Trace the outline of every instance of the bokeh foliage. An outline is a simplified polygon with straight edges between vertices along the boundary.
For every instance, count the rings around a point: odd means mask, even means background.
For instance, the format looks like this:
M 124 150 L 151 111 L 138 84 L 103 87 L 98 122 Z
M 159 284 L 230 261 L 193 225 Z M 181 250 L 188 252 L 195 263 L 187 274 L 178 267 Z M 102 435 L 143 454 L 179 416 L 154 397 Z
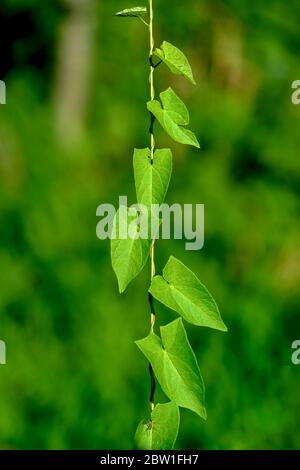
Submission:
M 0 69 L 7 86 L 7 104 L 0 107 L 0 266 L 0 336 L 7 344 L 7 366 L 0 366 L 0 444 L 2 448 L 34 449 L 131 449 L 135 428 L 147 409 L 149 388 L 147 366 L 133 342 L 147 334 L 149 318 L 146 292 L 150 277 L 147 268 L 122 297 L 118 295 L 117 284 L 110 265 L 109 243 L 96 240 L 96 207 L 103 202 L 118 203 L 118 194 L 127 194 L 130 202 L 134 203 L 132 159 L 133 147 L 148 146 L 148 115 L 144 105 L 148 92 L 148 38 L 144 25 L 138 20 L 121 21 L 111 14 L 131 5 L 122 0 L 98 1 L 2 0 L 0 8 L 1 42 L 3 46 Z M 155 0 L 157 46 L 163 38 L 182 48 L 190 59 L 199 86 L 193 88 L 161 67 L 156 75 L 161 90 L 171 83 L 188 105 L 202 148 L 201 152 L 172 143 L 174 152 L 174 173 L 167 202 L 205 203 L 205 248 L 199 252 L 185 252 L 183 241 L 158 242 L 157 247 L 158 271 L 163 267 L 171 253 L 188 265 L 213 292 L 230 332 L 225 335 L 214 331 L 187 329 L 207 387 L 208 422 L 204 423 L 189 411 L 181 411 L 182 426 L 177 444 L 178 448 L 211 449 L 294 449 L 300 446 L 299 390 L 300 368 L 290 364 L 290 344 L 300 336 L 299 306 L 300 298 L 299 198 L 300 178 L 300 108 L 291 104 L 291 82 L 300 78 L 299 0 L 271 0 L 267 2 L 231 0 L 175 1 Z M 82 70 L 67 83 L 81 83 L 88 98 L 76 114 L 68 113 L 68 106 L 57 92 L 61 85 L 59 56 L 69 62 L 78 49 L 63 49 L 63 32 L 79 4 L 76 15 L 84 15 L 93 35 L 89 83 L 79 81 Z M 168 146 L 171 140 L 156 126 L 158 147 Z M 158 305 L 160 324 L 174 319 L 174 315 Z M 77 119 L 82 123 L 82 131 L 72 133 L 72 122 Z M 67 121 L 59 121 L 58 110 L 65 106 Z

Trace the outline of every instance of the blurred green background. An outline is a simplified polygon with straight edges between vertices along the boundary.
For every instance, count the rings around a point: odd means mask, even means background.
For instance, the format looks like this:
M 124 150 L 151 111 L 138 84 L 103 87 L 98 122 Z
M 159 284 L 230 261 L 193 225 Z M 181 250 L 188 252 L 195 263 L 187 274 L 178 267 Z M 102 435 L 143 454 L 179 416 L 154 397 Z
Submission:
M 133 148 L 148 146 L 148 115 L 144 104 L 148 98 L 148 33 L 140 20 L 115 18 L 111 14 L 134 4 L 123 0 L 0 0 L 0 78 L 7 84 L 7 104 L 0 107 L 0 338 L 7 344 L 7 365 L 0 367 L 0 447 L 15 449 L 130 449 L 136 425 L 147 414 L 149 387 L 147 364 L 133 342 L 149 333 L 148 295 L 149 269 L 145 269 L 122 296 L 118 294 L 117 283 L 111 267 L 109 242 L 96 239 L 96 206 L 107 201 L 117 205 L 119 195 L 128 194 L 130 204 L 135 202 L 132 163 Z M 207 329 L 188 328 L 189 339 L 195 349 L 206 385 L 208 423 L 182 409 L 178 449 L 297 449 L 300 442 L 300 368 L 291 364 L 291 342 L 300 337 L 299 305 L 300 297 L 300 195 L 300 108 L 291 104 L 291 82 L 300 78 L 299 0 L 278 0 L 243 2 L 239 0 L 154 0 L 156 45 L 165 39 L 184 49 L 194 69 L 197 88 L 160 66 L 155 76 L 158 90 L 171 85 L 187 104 L 191 114 L 191 128 L 199 137 L 202 152 L 173 143 L 156 125 L 158 147 L 171 146 L 174 154 L 174 174 L 166 202 L 205 203 L 205 248 L 198 252 L 186 252 L 182 241 L 160 241 L 157 245 L 157 267 L 159 271 L 172 253 L 194 270 L 216 298 L 230 333 L 224 334 Z M 161 324 L 175 318 L 173 314 L 157 304 Z

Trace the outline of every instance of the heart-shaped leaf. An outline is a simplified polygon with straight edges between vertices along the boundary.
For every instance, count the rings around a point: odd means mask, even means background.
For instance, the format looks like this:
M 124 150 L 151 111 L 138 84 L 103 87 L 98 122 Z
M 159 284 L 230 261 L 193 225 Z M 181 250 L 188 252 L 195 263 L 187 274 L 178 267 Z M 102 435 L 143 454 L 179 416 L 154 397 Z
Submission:
M 150 419 L 146 421 L 144 420 L 139 423 L 135 436 L 135 448 L 138 450 L 172 450 L 176 441 L 178 433 L 180 419 L 179 408 L 174 402 L 168 402 L 170 403 L 156 405 L 153 411 L 152 411 Z
M 148 101 L 147 106 L 148 110 L 152 113 L 172 139 L 180 143 L 193 146 L 200 148 L 200 145 L 194 133 L 184 127 L 189 124 L 189 113 L 184 103 L 171 88 L 169 88 L 161 93 L 160 97 L 162 104 L 156 100 Z
M 150 208 L 152 204 L 162 204 L 164 200 L 168 187 L 172 171 L 172 155 L 171 150 L 167 149 L 155 150 L 154 158 L 152 163 L 150 157 L 150 148 L 144 149 L 135 149 L 133 159 L 136 191 L 138 204 L 143 204 L 149 208 Z
M 212 296 L 191 270 L 174 257 L 171 256 L 163 271 L 163 276 L 155 276 L 152 281 L 149 291 L 155 298 L 165 305 L 179 314 L 187 321 L 198 326 L 204 326 L 223 331 L 227 331 L 227 327 L 222 321 L 218 307 Z
M 117 212 L 114 221 L 113 233 L 115 233 L 115 238 L 111 238 L 111 255 L 112 265 L 118 279 L 119 289 L 120 293 L 124 292 L 129 283 L 140 273 L 147 261 L 150 251 L 151 239 L 141 239 L 139 231 L 139 225 L 134 225 L 137 218 L 136 216 L 132 216 L 129 209 L 124 207 Z M 133 223 L 133 227 L 130 231 L 130 224 Z
M 189 80 L 194 84 L 196 84 L 194 79 L 192 70 L 187 58 L 180 50 L 170 43 L 166 41 L 164 41 L 161 46 L 154 51 L 154 54 L 162 60 L 170 69 L 174 74 L 186 76 L 185 77 Z
M 121 11 L 116 13 L 115 16 L 122 17 L 139 17 L 143 16 L 147 14 L 147 7 L 143 6 L 141 7 L 135 7 L 127 9 L 125 9 Z
M 142 340 L 135 342 L 151 364 L 153 368 L 155 375 L 165 394 L 179 406 L 192 410 L 206 420 L 205 397 L 204 385 L 196 358 L 189 343 L 185 329 L 181 318 L 178 319 L 167 325 L 160 328 L 162 340 L 156 334 L 152 333 Z

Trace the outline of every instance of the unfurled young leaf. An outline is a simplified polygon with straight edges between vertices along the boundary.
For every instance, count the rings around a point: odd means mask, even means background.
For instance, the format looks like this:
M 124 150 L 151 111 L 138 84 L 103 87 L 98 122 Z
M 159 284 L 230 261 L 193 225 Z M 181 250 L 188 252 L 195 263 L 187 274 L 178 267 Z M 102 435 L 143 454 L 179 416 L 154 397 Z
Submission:
M 135 237 L 133 231 L 134 233 L 135 222 L 137 218 L 129 214 L 129 209 L 123 208 L 118 211 L 115 217 L 113 231 L 117 237 L 111 240 L 111 255 L 112 265 L 117 277 L 120 293 L 124 292 L 129 283 L 140 273 L 146 263 L 149 256 L 151 240 L 139 238 L 139 227 L 136 225 Z M 130 234 L 126 227 L 129 228 L 131 223 L 133 223 L 133 229 Z
M 184 103 L 171 88 L 169 88 L 160 94 L 160 97 L 162 104 L 156 100 L 148 101 L 147 106 L 148 110 L 152 113 L 172 139 L 180 143 L 193 146 L 200 148 L 200 145 L 194 133 L 184 127 L 189 124 L 189 113 Z
M 204 326 L 223 331 L 227 331 L 227 328 L 223 322 L 217 305 L 212 296 L 191 270 L 174 257 L 171 256 L 163 271 L 163 276 L 155 276 L 152 281 L 149 292 L 159 301 L 182 316 L 187 321 L 198 326 Z
M 170 69 L 174 74 L 186 76 L 185 77 L 189 80 L 194 84 L 196 84 L 193 75 L 191 67 L 185 55 L 177 48 L 170 43 L 166 41 L 164 41 L 161 46 L 154 51 L 154 54 L 162 60 Z
M 115 16 L 122 17 L 138 17 L 143 16 L 147 14 L 147 7 L 145 6 L 141 7 L 135 7 L 127 9 L 125 9 L 121 11 L 116 13 Z
M 157 204 L 159 205 L 163 203 L 170 181 L 172 170 L 172 154 L 170 149 L 164 149 L 156 150 L 154 156 L 153 162 L 151 162 L 150 155 L 150 148 L 144 149 L 135 149 L 133 158 L 135 182 L 137 199 L 139 204 L 143 204 L 149 208 L 151 207 L 151 204 Z
M 180 419 L 179 408 L 174 402 L 168 402 L 170 403 L 156 405 L 149 420 L 145 421 L 146 420 L 141 421 L 137 429 L 135 436 L 135 449 L 140 450 L 172 450 L 176 441 L 178 433 Z
M 192 410 L 206 420 L 205 397 L 204 384 L 196 358 L 189 343 L 183 323 L 181 318 L 178 319 L 167 325 L 160 328 L 161 334 L 161 339 L 153 333 L 144 339 L 136 342 L 137 345 L 152 365 L 156 377 L 166 395 L 179 406 Z

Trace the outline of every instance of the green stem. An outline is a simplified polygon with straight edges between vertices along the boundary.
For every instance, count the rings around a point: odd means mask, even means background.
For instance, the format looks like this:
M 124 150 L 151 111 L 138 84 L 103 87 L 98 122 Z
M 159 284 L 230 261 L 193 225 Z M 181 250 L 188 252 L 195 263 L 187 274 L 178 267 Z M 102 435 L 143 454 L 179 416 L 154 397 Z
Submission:
M 138 17 L 149 29 L 149 24 L 140 16 Z
M 153 0 L 149 0 L 150 23 L 149 23 L 150 45 L 150 51 L 149 55 L 150 61 L 150 97 L 151 101 L 155 99 L 154 76 L 154 74 L 155 66 L 153 65 L 152 58 L 154 50 L 154 45 L 153 22 L 153 16 L 154 18 L 153 9 Z M 155 142 L 154 138 L 153 127 L 154 121 L 153 119 L 154 117 L 151 112 L 151 118 L 150 137 L 151 143 L 150 141 L 151 159 L 153 162 L 154 156 Z
M 150 47 L 149 57 L 150 61 L 150 97 L 151 101 L 155 99 L 154 76 L 154 72 L 155 68 L 152 61 L 152 58 L 154 50 L 153 20 L 154 15 L 153 12 L 153 0 L 149 0 L 149 6 L 150 20 L 149 25 Z M 150 129 L 150 151 L 151 161 L 153 164 L 155 148 L 154 129 L 154 125 L 155 119 L 152 113 L 150 113 L 151 120 Z M 155 380 L 153 369 L 150 363 L 149 365 L 150 379 L 151 383 L 150 402 L 150 406 L 151 412 L 154 408 Z M 151 294 L 149 294 L 149 301 L 151 314 L 150 321 L 150 333 L 153 333 L 156 319 L 156 316 L 153 303 L 153 299 Z M 155 274 L 155 255 L 154 251 L 155 239 L 153 239 L 151 243 L 150 253 L 151 271 L 151 282 Z

